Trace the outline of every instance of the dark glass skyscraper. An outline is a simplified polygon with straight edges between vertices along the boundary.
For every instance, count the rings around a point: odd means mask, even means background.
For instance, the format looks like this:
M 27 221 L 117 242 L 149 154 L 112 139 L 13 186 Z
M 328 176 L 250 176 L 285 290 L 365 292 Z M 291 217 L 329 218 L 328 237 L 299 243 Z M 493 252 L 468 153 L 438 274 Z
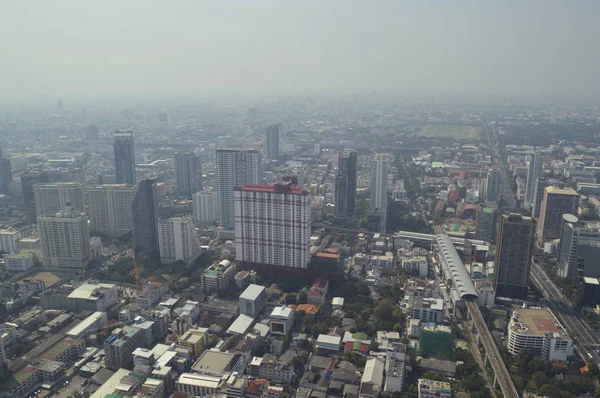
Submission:
M 154 180 L 147 179 L 139 182 L 136 188 L 132 203 L 133 235 L 136 253 L 141 252 L 150 257 L 159 258 L 158 224 L 159 214 L 158 206 L 159 202 Z
M 0 151 L 0 193 L 8 194 L 9 189 L 9 185 L 13 178 L 11 162 L 9 158 L 3 158 Z
M 264 153 L 265 157 L 269 160 L 274 160 L 278 159 L 280 155 L 279 150 L 279 127 L 277 124 L 269 125 L 265 135 L 264 146 Z
M 201 190 L 202 190 L 202 174 L 200 160 L 194 153 L 176 153 L 174 156 L 176 179 L 176 189 L 177 195 L 189 198 L 191 198 L 192 194 Z
M 357 152 L 344 152 L 339 155 L 338 162 L 338 169 L 335 181 L 335 218 L 338 223 L 351 226 L 356 224 L 356 198 L 357 176 Z
M 136 185 L 135 155 L 134 152 L 134 137 L 132 131 L 126 132 L 120 132 L 118 131 L 114 133 L 114 146 L 115 168 L 116 180 L 117 184 L 121 184 Z
M 496 296 L 522 299 L 527 296 L 536 228 L 536 222 L 530 217 L 526 217 L 519 214 L 504 214 L 500 219 L 497 237 L 497 249 L 494 270 L 494 284 L 496 288 Z

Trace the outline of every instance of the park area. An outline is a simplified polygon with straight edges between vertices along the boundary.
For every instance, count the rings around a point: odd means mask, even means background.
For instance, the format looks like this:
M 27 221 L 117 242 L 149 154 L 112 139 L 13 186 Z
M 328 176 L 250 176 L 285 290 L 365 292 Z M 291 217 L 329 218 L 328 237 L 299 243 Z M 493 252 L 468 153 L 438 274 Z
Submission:
M 424 125 L 417 135 L 421 137 L 434 138 L 450 138 L 462 141 L 481 141 L 483 129 L 479 126 L 457 125 Z

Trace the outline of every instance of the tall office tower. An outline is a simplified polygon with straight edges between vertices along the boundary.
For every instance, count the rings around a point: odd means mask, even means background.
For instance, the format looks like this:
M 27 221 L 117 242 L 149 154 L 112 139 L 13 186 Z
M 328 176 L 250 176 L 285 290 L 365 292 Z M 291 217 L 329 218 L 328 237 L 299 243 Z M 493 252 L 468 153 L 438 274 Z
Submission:
M 335 179 L 335 218 L 338 223 L 352 226 L 356 224 L 356 198 L 357 176 L 357 152 L 342 152 L 338 158 L 338 170 Z
M 262 180 L 261 154 L 256 150 L 217 149 L 216 154 L 217 182 L 216 186 L 219 209 L 219 213 L 220 225 L 227 230 L 231 230 L 235 229 L 233 192 L 234 187 L 238 187 L 248 184 L 259 184 Z
M 193 203 L 193 218 L 195 222 L 205 225 L 209 225 L 218 219 L 218 209 L 217 194 L 203 191 L 194 193 L 192 197 Z
M 300 189 L 294 177 L 273 185 L 253 185 L 249 184 L 234 189 L 236 260 L 242 264 L 261 264 L 282 267 L 298 268 L 305 269 L 310 261 L 311 211 L 311 197 L 308 192 Z
M 50 267 L 73 268 L 85 267 L 90 259 L 90 238 L 88 230 L 88 223 L 86 217 L 68 205 L 65 209 L 53 215 L 44 215 L 38 217 L 38 228 L 44 261 L 44 265 Z
M 88 140 L 98 140 L 99 138 L 99 134 L 97 125 L 91 124 L 85 127 L 85 139 Z
M 133 234 L 136 253 L 141 252 L 150 257 L 155 258 L 159 258 L 160 254 L 159 250 L 158 231 L 159 209 L 158 210 L 159 201 L 155 182 L 151 179 L 146 179 L 139 182 L 137 186 L 131 204 L 132 212 Z
M 13 179 L 11 160 L 7 158 L 0 158 L 0 193 L 8 194 L 9 190 L 9 185 Z
M 500 172 L 496 169 L 490 169 L 487 174 L 486 187 L 486 193 L 485 202 L 487 205 L 492 204 L 497 204 L 500 199 Z
M 579 221 L 577 217 L 571 214 L 564 214 L 562 217 L 562 221 L 561 234 L 558 252 L 557 270 L 557 274 L 563 278 L 567 278 L 574 282 L 577 280 L 578 270 L 578 261 Z
M 134 136 L 132 131 L 124 132 L 116 131 L 114 134 L 114 148 L 115 168 L 116 180 L 117 184 L 121 184 L 136 185 L 135 153 L 134 152 Z
M 496 238 L 498 215 L 497 209 L 493 207 L 481 207 L 477 210 L 476 229 L 476 239 L 483 240 L 487 242 L 493 242 Z
M 176 189 L 177 195 L 182 197 L 191 198 L 193 193 L 200 191 L 202 188 L 202 176 L 200 160 L 194 153 L 176 153 L 174 157 L 176 180 Z
M 543 247 L 544 242 L 559 238 L 561 234 L 561 228 L 564 214 L 578 215 L 579 195 L 575 190 L 569 188 L 565 189 L 554 186 L 545 187 L 544 194 L 541 206 L 539 221 L 537 227 L 537 240 L 538 246 Z
M 160 256 L 162 264 L 168 264 L 180 260 L 185 262 L 189 266 L 194 263 L 201 253 L 199 241 L 191 216 L 184 216 L 182 217 L 174 217 L 160 220 L 158 224 L 158 229 Z
M 131 231 L 133 227 L 132 216 L 132 204 L 135 188 L 125 184 L 109 184 L 97 186 L 88 187 L 87 191 L 88 195 L 88 212 L 90 220 L 90 228 L 92 233 L 103 235 L 110 237 L 120 237 Z
M 536 185 L 534 193 L 535 199 L 534 204 L 532 208 L 532 214 L 537 220 L 540 216 L 541 208 L 541 204 L 543 200 L 545 188 L 548 186 L 548 181 L 543 177 L 539 177 L 536 181 Z
M 542 154 L 536 151 L 531 156 L 528 166 L 528 171 L 526 185 L 525 204 L 527 208 L 532 208 L 536 198 L 535 193 L 537 179 L 542 176 Z
M 276 123 L 268 127 L 265 134 L 264 145 L 264 153 L 265 157 L 269 160 L 275 160 L 279 159 L 280 154 L 279 141 L 279 127 Z
M 59 113 L 63 113 L 64 109 L 64 105 L 62 99 L 58 98 L 60 99 L 57 99 L 56 106 L 57 110 Z
M 388 198 L 388 168 L 390 159 L 388 154 L 377 154 L 372 158 L 371 171 L 371 181 L 370 204 L 370 212 L 378 214 L 380 217 L 380 225 L 379 232 L 385 232 L 386 229 Z
M 39 183 L 49 183 L 49 177 L 47 172 L 28 171 L 21 174 L 21 185 L 23 200 L 25 205 L 26 221 L 31 224 L 36 223 L 35 200 L 33 186 Z
M 528 289 L 532 255 L 535 237 L 535 229 L 536 223 L 534 219 L 517 214 L 505 214 L 500 217 L 499 226 L 497 236 L 497 248 L 494 271 L 494 284 L 496 288 L 496 296 L 522 299 L 527 296 Z
M 64 182 L 59 183 L 42 183 L 34 185 L 34 201 L 37 216 L 49 215 L 53 215 L 65 208 L 69 202 L 73 210 L 80 213 L 85 213 L 84 187 L 80 183 Z

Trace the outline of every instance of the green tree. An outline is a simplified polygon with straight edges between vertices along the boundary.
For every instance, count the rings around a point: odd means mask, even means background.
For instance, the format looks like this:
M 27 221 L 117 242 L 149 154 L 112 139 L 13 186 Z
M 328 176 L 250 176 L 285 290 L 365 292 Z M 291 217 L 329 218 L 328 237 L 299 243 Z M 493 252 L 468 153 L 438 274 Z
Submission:
M 561 391 L 559 390 L 555 387 L 549 384 L 545 384 L 539 389 L 540 395 L 541 393 L 544 397 L 557 398 L 561 397 Z
M 297 296 L 297 304 L 306 304 L 307 302 L 307 293 L 303 292 L 300 292 Z
M 296 304 L 298 298 L 296 293 L 291 293 L 287 295 L 285 300 L 286 304 Z
M 379 321 L 388 322 L 394 322 L 394 311 L 395 307 L 393 303 L 389 300 L 384 300 L 379 303 L 375 309 L 375 315 Z

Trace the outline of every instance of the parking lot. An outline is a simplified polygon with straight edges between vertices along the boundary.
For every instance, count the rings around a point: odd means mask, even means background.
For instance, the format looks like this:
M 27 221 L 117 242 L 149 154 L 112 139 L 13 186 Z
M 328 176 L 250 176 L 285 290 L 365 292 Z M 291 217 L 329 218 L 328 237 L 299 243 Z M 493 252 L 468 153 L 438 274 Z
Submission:
M 88 378 L 86 378 L 79 375 L 75 375 L 71 380 L 69 384 L 61 386 L 60 390 L 56 392 L 54 396 L 62 398 L 66 398 L 74 396 L 75 393 L 78 392 L 82 393 L 87 392 L 91 394 L 99 387 L 91 383 L 89 383 L 86 387 L 82 387 L 81 383 Z

